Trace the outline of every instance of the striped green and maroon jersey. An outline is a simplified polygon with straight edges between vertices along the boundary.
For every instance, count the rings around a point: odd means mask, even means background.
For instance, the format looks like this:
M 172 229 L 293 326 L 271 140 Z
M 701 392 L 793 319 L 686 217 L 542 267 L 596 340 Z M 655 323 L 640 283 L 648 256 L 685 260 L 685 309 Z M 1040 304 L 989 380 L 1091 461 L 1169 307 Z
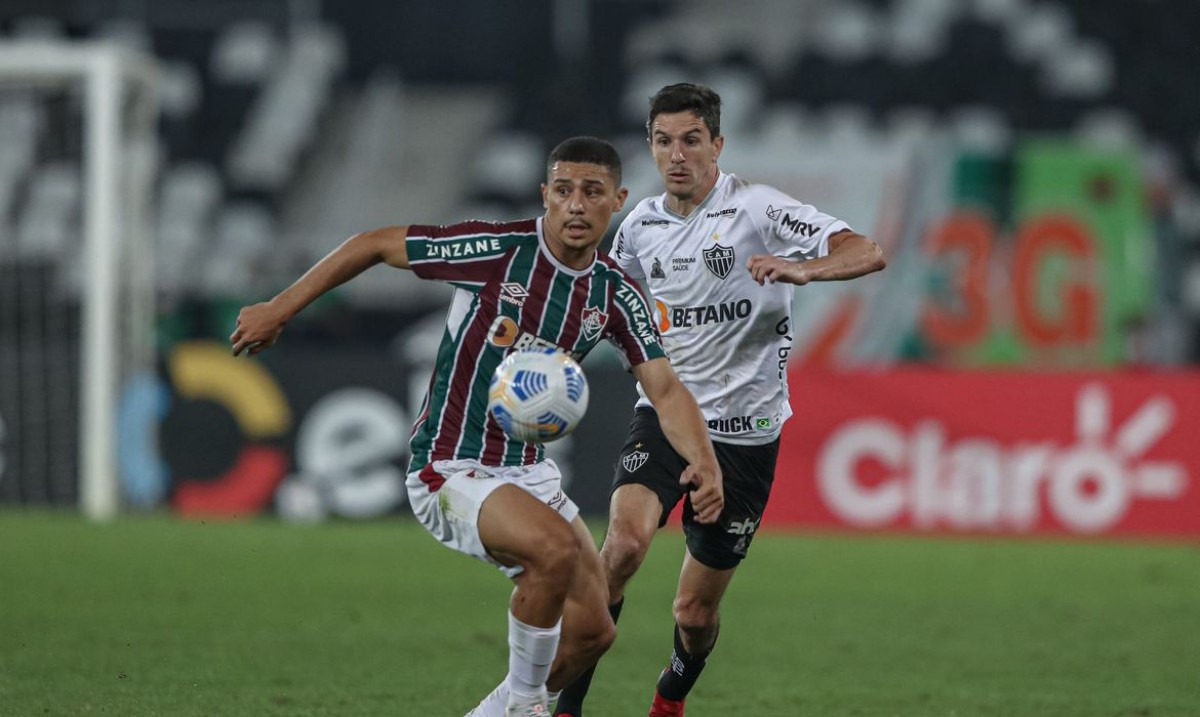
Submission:
M 541 218 L 504 223 L 473 221 L 447 226 L 409 226 L 406 245 L 411 268 L 421 278 L 446 281 L 456 286 L 431 382 L 411 438 L 410 472 L 423 469 L 435 460 L 472 458 L 493 466 L 527 465 L 544 459 L 543 446 L 509 439 L 487 411 L 488 386 L 493 372 L 509 352 L 531 347 L 557 347 L 580 360 L 603 339 L 613 343 L 629 367 L 664 355 L 648 304 L 637 285 L 608 256 L 598 253 L 590 268 L 572 270 L 553 258 L 542 236 Z M 440 487 L 440 480 L 431 470 L 424 471 L 432 491 Z

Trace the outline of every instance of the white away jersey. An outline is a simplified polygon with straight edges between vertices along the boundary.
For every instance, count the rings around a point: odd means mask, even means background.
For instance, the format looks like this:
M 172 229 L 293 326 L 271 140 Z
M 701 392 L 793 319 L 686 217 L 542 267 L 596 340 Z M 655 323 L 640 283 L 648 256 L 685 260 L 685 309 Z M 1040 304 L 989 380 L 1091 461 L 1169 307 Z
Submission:
M 791 412 L 786 386 L 786 365 L 792 342 L 791 326 L 792 284 L 757 285 L 747 269 L 747 261 L 754 254 L 769 254 L 798 261 L 827 255 L 829 236 L 850 228 L 847 224 L 768 186 L 748 183 L 733 175 L 721 173 L 705 201 L 685 218 L 668 209 L 666 194 L 642 200 L 620 225 L 612 254 L 620 267 L 643 284 L 653 300 L 663 344 L 677 373 L 698 402 L 714 439 L 729 443 L 754 445 L 774 441 Z M 649 405 L 639 384 L 640 405 Z

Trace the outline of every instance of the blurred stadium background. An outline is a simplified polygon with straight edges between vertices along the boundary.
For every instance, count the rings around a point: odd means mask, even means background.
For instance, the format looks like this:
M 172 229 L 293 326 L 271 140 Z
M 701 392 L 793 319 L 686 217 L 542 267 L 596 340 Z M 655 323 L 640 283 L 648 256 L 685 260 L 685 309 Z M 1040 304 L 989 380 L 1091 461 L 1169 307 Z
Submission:
M 656 0 L 544 0 L 513 9 L 483 0 L 444 2 L 8 0 L 0 4 L 0 230 L 0 502 L 21 505 L 77 505 L 96 516 L 166 507 L 181 514 L 277 514 L 299 520 L 403 513 L 403 438 L 424 388 L 448 293 L 401 271 L 373 270 L 294 321 L 281 348 L 257 362 L 232 361 L 222 349 L 238 305 L 271 295 L 350 233 L 386 224 L 538 214 L 543 155 L 561 138 L 582 132 L 612 138 L 623 151 L 633 198 L 660 190 L 642 130 L 647 99 L 662 84 L 686 79 L 708 83 L 724 95 L 725 170 L 775 185 L 846 220 L 884 245 L 891 262 L 882 276 L 797 291 L 796 346 L 789 357 L 795 408 L 782 481 L 768 524 L 932 531 L 1200 534 L 1200 456 L 1194 441 L 1200 417 L 1200 98 L 1188 74 L 1200 57 L 1191 29 L 1200 25 L 1200 6 L 1186 0 L 914 0 L 699 2 Z M 615 396 L 596 404 L 576 437 L 554 447 L 589 512 L 603 512 L 609 460 L 628 414 L 631 388 L 609 355 L 587 367 Z
M 421 599 L 427 574 L 453 584 L 460 611 L 502 615 L 503 590 L 427 547 L 413 524 L 390 531 L 355 522 L 409 514 L 402 486 L 408 429 L 428 378 L 449 292 L 405 273 L 376 268 L 307 310 L 276 349 L 255 360 L 229 358 L 226 341 L 238 306 L 270 296 L 349 234 L 378 225 L 537 215 L 544 154 L 563 137 L 585 133 L 612 139 L 622 151 L 631 199 L 660 191 L 642 127 L 649 95 L 670 81 L 704 81 L 725 98 L 723 170 L 772 184 L 847 221 L 885 247 L 889 269 L 856 282 L 799 289 L 794 350 L 779 359 L 791 376 L 793 409 L 760 554 L 767 570 L 747 570 L 729 613 L 774 619 L 729 639 L 728 684 L 751 682 L 797 658 L 822 688 L 778 674 L 755 699 L 764 713 L 853 714 L 1200 714 L 1195 684 L 1200 480 L 1200 100 L 1199 4 L 1191 0 L 598 0 L 168 0 L 0 0 L 0 542 L 10 640 L 0 651 L 0 714 L 36 713 L 222 714 L 373 714 L 403 698 L 433 714 L 461 712 L 490 686 L 503 652 L 500 625 L 413 624 L 400 605 Z M 593 406 L 577 433 L 552 447 L 575 498 L 602 527 L 609 477 L 635 394 L 611 353 L 587 360 Z M 456 680 L 440 699 L 413 682 L 351 673 L 367 649 L 382 663 L 441 638 L 459 655 L 483 646 L 479 665 L 428 664 Z M 624 685 L 654 673 L 661 640 L 625 641 L 597 704 L 622 705 Z M 95 668 L 129 664 L 145 682 L 99 696 Z M 204 700 L 177 683 L 189 649 L 206 664 Z M 758 634 L 805 634 L 812 652 L 765 653 Z M 667 610 L 679 536 L 649 582 Z M 745 698 L 713 683 L 707 705 L 729 712 Z M 317 678 L 330 664 L 282 665 L 343 649 L 331 682 Z M 211 520 L 262 517 L 282 533 L 256 523 L 203 532 Z M 660 630 L 669 616 L 633 613 L 633 632 Z M 917 651 L 938 670 L 897 677 Z M 106 532 L 79 525 L 76 512 L 127 527 Z M 261 693 L 242 692 L 245 673 L 266 670 Z M 970 541 L 905 541 L 901 534 L 970 536 Z M 391 560 L 422 576 L 415 582 L 377 567 Z M 298 595 L 286 617 L 268 595 Z M 1105 552 L 1061 538 L 1104 537 Z M 123 621 L 122 607 L 141 604 L 143 621 Z M 326 523 L 315 533 L 293 531 L 287 523 Z

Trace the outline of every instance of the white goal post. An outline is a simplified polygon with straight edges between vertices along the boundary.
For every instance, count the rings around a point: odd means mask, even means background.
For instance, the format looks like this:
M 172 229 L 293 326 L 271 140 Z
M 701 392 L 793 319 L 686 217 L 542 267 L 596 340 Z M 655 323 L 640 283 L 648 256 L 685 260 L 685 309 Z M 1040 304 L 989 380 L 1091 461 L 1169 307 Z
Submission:
M 0 90 L 18 87 L 20 92 L 37 93 L 39 88 L 72 88 L 81 98 L 80 155 L 80 209 L 83 271 L 79 299 L 79 335 L 78 496 L 81 509 L 90 519 L 103 520 L 115 517 L 121 505 L 117 453 L 117 416 L 119 395 L 131 367 L 154 369 L 154 317 L 153 246 L 150 220 L 157 151 L 157 66 L 152 59 L 109 44 L 85 42 L 17 42 L 0 42 Z

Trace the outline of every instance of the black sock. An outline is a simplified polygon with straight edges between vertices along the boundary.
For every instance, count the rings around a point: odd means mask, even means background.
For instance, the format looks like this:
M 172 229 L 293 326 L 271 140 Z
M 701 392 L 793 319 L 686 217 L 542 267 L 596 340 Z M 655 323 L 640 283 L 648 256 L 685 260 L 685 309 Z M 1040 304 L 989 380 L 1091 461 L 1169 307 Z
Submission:
M 597 667 L 593 665 L 563 689 L 553 713 L 557 716 L 583 717 L 582 704 L 588 692 Z M 624 598 L 622 597 L 617 603 L 609 605 L 608 609 L 615 625 L 618 620 L 623 606 Z
M 669 667 L 662 672 L 657 685 L 658 693 L 663 697 L 670 700 L 677 701 L 685 699 L 699 677 L 706 663 L 707 656 L 711 653 L 711 648 L 702 655 L 692 655 L 685 650 L 679 630 L 676 625 L 674 635 L 674 649 Z

